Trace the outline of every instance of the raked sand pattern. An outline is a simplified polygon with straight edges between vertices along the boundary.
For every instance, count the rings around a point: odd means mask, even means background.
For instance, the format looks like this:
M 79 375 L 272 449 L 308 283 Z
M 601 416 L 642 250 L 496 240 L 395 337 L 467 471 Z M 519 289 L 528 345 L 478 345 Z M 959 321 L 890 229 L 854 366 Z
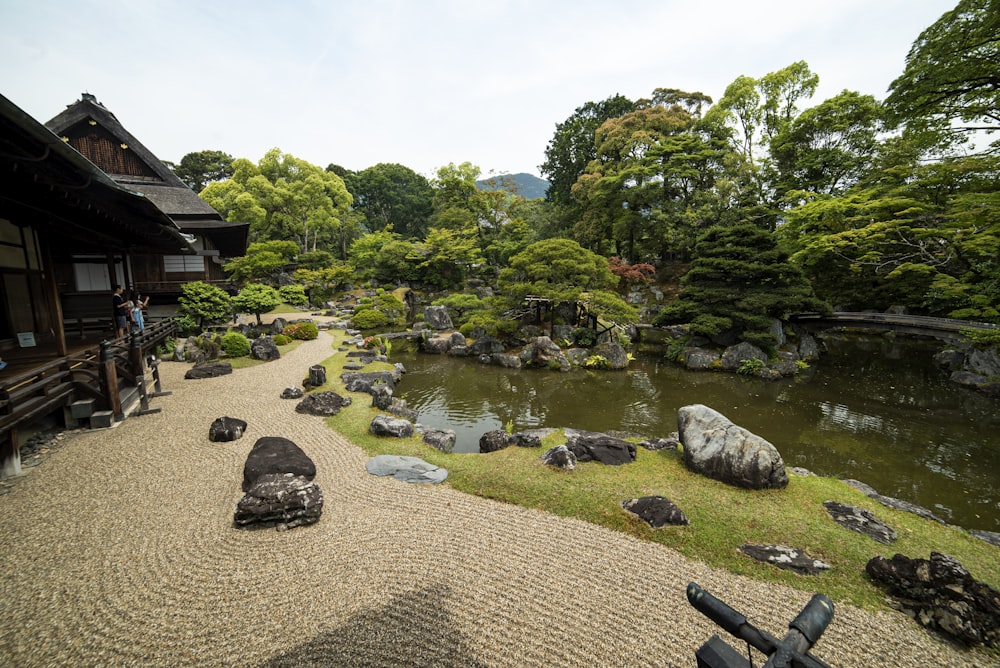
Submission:
M 325 332 L 273 362 L 214 379 L 183 380 L 188 364 L 162 364 L 163 387 L 174 394 L 154 400 L 161 413 L 130 418 L 111 430 L 81 432 L 20 480 L 0 502 L 0 666 L 42 666 L 695 666 L 694 649 L 719 630 L 686 603 L 685 586 L 694 580 L 779 637 L 810 594 L 786 588 L 767 586 L 690 561 L 671 550 L 582 522 L 465 495 L 442 485 L 416 485 L 366 474 L 364 452 L 327 427 L 321 418 L 294 413 L 295 401 L 278 398 L 284 387 L 299 386 L 309 367 L 331 355 L 333 339 Z M 315 461 L 326 505 L 320 523 L 287 531 L 233 529 L 232 519 L 247 454 L 259 436 L 290 437 Z M 988 666 L 992 658 L 960 650 L 917 626 L 902 614 L 868 612 L 837 603 L 835 619 L 816 647 L 816 655 L 833 666 Z M 247 420 L 248 432 L 234 443 L 211 443 L 207 436 L 210 422 L 224 415 Z

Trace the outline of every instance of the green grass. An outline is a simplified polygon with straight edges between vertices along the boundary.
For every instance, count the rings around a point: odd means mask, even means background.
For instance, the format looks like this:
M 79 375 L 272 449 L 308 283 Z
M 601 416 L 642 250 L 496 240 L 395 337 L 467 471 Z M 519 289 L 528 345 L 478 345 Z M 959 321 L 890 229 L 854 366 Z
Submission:
M 305 312 L 292 305 L 283 302 L 271 310 L 266 312 L 266 314 L 286 314 L 291 313 L 298 314 L 302 314 Z
M 419 436 L 407 439 L 378 438 L 368 432 L 368 424 L 379 411 L 354 394 L 355 401 L 326 422 L 370 455 L 393 454 L 417 456 L 450 472 L 446 484 L 462 492 L 591 522 L 641 539 L 671 547 L 693 559 L 762 581 L 781 583 L 809 592 L 822 592 L 836 601 L 846 601 L 869 609 L 886 607 L 884 593 L 868 580 L 863 567 L 875 555 L 891 557 L 898 552 L 912 558 L 928 558 L 931 550 L 954 555 L 976 578 L 996 588 L 1000 585 L 1000 550 L 957 529 L 883 506 L 837 479 L 793 476 L 785 489 L 756 491 L 733 487 L 690 472 L 684 465 L 682 452 L 638 450 L 636 463 L 616 467 L 585 462 L 569 473 L 541 464 L 541 453 L 566 439 L 559 432 L 548 437 L 541 448 L 510 447 L 490 454 L 444 454 L 421 442 Z M 781 544 L 796 547 L 832 566 L 831 570 L 817 576 L 801 576 L 749 558 L 737 550 L 744 543 Z M 822 503 L 830 499 L 866 508 L 897 531 L 900 538 L 888 547 L 834 523 Z M 678 505 L 691 521 L 690 526 L 653 529 L 620 508 L 623 500 L 650 495 L 665 496 Z M 329 382 L 321 389 L 344 392 L 339 376 L 347 355 L 339 352 L 324 362 Z M 386 363 L 370 368 L 392 368 Z

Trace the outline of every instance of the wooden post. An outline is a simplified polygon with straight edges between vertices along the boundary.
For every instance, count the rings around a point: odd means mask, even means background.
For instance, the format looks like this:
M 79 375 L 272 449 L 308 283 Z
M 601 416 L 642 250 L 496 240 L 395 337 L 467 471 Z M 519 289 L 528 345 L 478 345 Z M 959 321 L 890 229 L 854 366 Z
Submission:
M 68 352 L 64 327 L 62 306 L 55 275 L 55 271 L 49 243 L 44 235 L 35 235 L 42 249 L 43 265 L 42 269 L 44 289 L 51 306 L 50 310 L 53 320 L 52 326 L 55 337 L 56 352 L 57 356 L 66 356 Z
M 17 431 L 14 427 L 0 435 L 0 473 L 2 473 L 2 477 L 9 477 L 20 475 L 22 471 Z
M 99 373 L 102 393 L 107 397 L 109 411 L 111 410 L 116 420 L 124 419 L 117 374 L 113 352 L 108 341 L 102 341 L 100 345 Z
M 142 348 L 142 333 L 135 329 L 130 336 L 129 355 L 130 371 L 137 377 L 145 375 L 145 363 Z

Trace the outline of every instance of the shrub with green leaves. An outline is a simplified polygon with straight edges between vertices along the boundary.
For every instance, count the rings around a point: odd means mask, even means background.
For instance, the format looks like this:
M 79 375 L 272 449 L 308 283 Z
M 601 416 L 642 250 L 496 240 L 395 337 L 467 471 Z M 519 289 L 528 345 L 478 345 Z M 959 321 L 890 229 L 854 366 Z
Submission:
M 251 349 L 251 345 L 249 339 L 240 332 L 231 331 L 223 335 L 220 342 L 222 349 L 226 356 L 231 358 L 244 357 L 250 355 Z
M 741 375 L 758 376 L 762 371 L 766 365 L 763 359 L 755 358 L 750 358 L 742 361 L 737 369 L 737 373 Z
M 278 290 L 279 297 L 282 302 L 295 306 L 303 306 L 309 303 L 303 286 L 298 284 L 280 286 Z
M 590 355 L 584 362 L 583 367 L 590 369 L 606 369 L 610 368 L 610 363 L 608 359 L 600 355 Z
M 282 333 L 289 338 L 299 340 L 312 340 L 318 338 L 318 328 L 313 322 L 303 322 L 301 323 L 293 323 L 285 326 Z
M 275 334 L 272 338 L 276 346 L 281 346 L 287 345 L 291 342 L 291 338 L 282 334 Z
M 389 323 L 389 317 L 380 311 L 370 308 L 355 312 L 351 319 L 351 323 L 354 328 L 361 330 L 368 330 L 386 327 Z
M 191 317 L 196 323 L 196 330 L 200 331 L 208 322 L 228 319 L 232 312 L 232 305 L 230 296 L 220 288 L 202 281 L 186 282 L 182 287 L 182 293 L 179 298 L 180 314 Z
M 987 329 L 963 328 L 960 332 L 965 340 L 971 343 L 984 346 L 1000 346 L 1000 327 Z
M 176 317 L 175 320 L 179 330 L 179 335 L 183 337 L 188 337 L 193 336 L 201 332 L 201 328 L 198 321 L 190 315 L 186 314 L 183 314 Z
M 597 343 L 597 333 L 594 329 L 581 327 L 573 330 L 571 334 L 572 339 L 575 344 L 582 347 L 591 347 Z

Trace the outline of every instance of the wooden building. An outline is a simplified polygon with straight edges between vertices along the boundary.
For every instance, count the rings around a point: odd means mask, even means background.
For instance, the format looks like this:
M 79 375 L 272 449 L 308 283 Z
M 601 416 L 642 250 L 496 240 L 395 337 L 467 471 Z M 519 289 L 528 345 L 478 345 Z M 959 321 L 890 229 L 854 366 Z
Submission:
M 146 402 L 150 394 L 145 391 L 146 356 L 160 341 L 173 333 L 171 320 L 155 325 L 143 336 L 114 340 L 111 329 L 94 332 L 89 339 L 66 327 L 66 291 L 84 280 L 98 298 L 90 317 L 112 321 L 111 277 L 123 283 L 130 277 L 126 270 L 134 257 L 200 257 L 175 222 L 149 198 L 115 181 L 71 146 L 0 94 L 0 332 L 0 355 L 7 366 L 0 371 L 0 475 L 19 472 L 17 430 L 31 421 L 83 400 L 91 409 L 121 420 L 124 414 L 126 384 Z M 83 269 L 79 258 L 89 258 Z
M 81 98 L 44 125 L 108 175 L 122 188 L 139 193 L 161 210 L 189 240 L 196 254 L 131 254 L 128 260 L 115 268 L 115 281 L 125 285 L 133 285 L 144 294 L 177 296 L 183 283 L 199 280 L 229 288 L 222 269 L 225 259 L 245 255 L 249 229 L 249 223 L 230 223 L 186 185 L 160 160 L 122 126 L 118 119 L 91 94 L 84 93 Z M 73 258 L 72 273 L 59 278 L 69 310 L 87 309 L 93 292 L 105 293 L 111 280 L 103 271 L 107 264 L 102 257 L 80 253 Z

